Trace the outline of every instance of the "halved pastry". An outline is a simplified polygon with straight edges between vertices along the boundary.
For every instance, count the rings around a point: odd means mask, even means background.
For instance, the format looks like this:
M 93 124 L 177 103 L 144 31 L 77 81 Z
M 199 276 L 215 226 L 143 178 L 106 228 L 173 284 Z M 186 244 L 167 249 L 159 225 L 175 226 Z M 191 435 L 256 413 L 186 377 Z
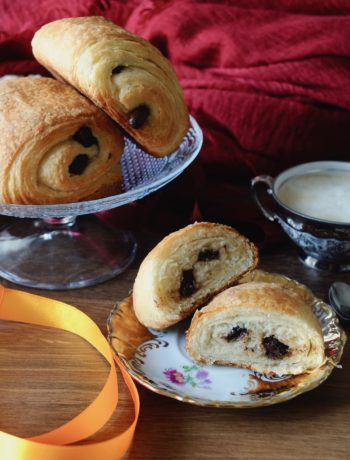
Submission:
M 69 85 L 50 78 L 21 77 L 13 80 L 4 80 L 0 82 L 0 201 L 4 203 L 29 204 L 48 204 L 65 203 L 97 198 L 121 192 L 121 181 L 120 158 L 123 151 L 123 138 L 119 128 L 107 115 Z
M 191 358 L 196 362 L 202 364 L 223 364 L 246 368 L 264 374 L 284 375 L 305 373 L 321 366 L 325 360 L 324 343 L 320 324 L 311 309 L 299 292 L 288 286 L 275 283 L 251 282 L 230 288 L 219 294 L 203 309 L 195 313 L 186 337 L 186 348 Z
M 139 269 L 133 288 L 133 307 L 138 320 L 147 327 L 162 329 L 176 323 L 190 314 L 198 307 L 214 295 L 234 283 L 246 273 L 255 268 L 258 261 L 257 249 L 254 245 L 232 228 L 227 226 L 213 223 L 202 222 L 190 225 L 165 237 L 144 259 Z
M 49 23 L 36 32 L 32 42 L 33 53 L 37 60 L 56 76 L 70 83 L 105 111 L 117 122 L 149 153 L 159 157 L 172 153 L 179 146 L 189 127 L 189 119 L 181 88 L 176 75 L 169 61 L 149 42 L 127 31 L 102 17 L 82 17 L 62 19 Z

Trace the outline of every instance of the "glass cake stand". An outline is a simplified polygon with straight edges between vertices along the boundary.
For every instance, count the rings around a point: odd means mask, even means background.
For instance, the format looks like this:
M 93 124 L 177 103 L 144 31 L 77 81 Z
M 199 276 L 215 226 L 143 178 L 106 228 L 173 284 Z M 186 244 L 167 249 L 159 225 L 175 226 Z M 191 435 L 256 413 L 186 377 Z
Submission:
M 189 130 L 177 151 L 170 155 L 162 158 L 151 157 L 129 139 L 125 138 L 125 147 L 121 160 L 123 183 L 123 193 L 101 199 L 67 204 L 45 205 L 28 205 L 0 204 L 0 214 L 26 219 L 21 219 L 0 231 L 0 276 L 12 282 L 26 286 L 44 289 L 70 289 L 93 285 L 111 278 L 125 270 L 134 261 L 137 245 L 133 233 L 111 227 L 91 214 L 121 206 L 142 198 L 167 184 L 179 175 L 198 155 L 203 141 L 202 131 L 192 116 Z

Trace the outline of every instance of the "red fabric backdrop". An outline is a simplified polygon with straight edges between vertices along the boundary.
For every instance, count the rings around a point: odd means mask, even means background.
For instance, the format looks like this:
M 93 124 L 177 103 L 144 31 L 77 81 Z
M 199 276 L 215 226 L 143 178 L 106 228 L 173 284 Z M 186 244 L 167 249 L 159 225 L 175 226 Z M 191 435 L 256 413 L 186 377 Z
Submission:
M 108 220 L 132 226 L 142 221 L 143 225 L 160 225 L 165 231 L 183 225 L 195 217 L 232 224 L 256 239 L 263 239 L 269 229 L 278 230 L 264 221 L 251 198 L 248 181 L 256 174 L 276 174 L 286 168 L 302 162 L 318 160 L 350 160 L 350 3 L 346 0 L 326 0 L 322 2 L 300 0 L 166 1 L 86 0 L 46 0 L 38 1 L 0 0 L 0 75 L 9 74 L 45 73 L 31 55 L 30 41 L 34 33 L 42 24 L 58 18 L 73 16 L 102 15 L 148 39 L 162 51 L 172 62 L 180 79 L 190 111 L 204 130 L 205 140 L 200 157 L 182 176 L 159 192 L 133 205 L 115 210 L 105 216 Z M 274 237 L 269 233 L 269 243 L 273 243 Z

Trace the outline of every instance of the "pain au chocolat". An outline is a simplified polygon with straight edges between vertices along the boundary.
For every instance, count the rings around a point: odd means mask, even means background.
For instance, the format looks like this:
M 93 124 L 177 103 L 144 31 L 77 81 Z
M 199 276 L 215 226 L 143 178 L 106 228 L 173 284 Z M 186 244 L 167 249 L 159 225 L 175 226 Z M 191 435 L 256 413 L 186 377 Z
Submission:
M 267 375 L 293 375 L 309 372 L 321 366 L 325 362 L 324 342 L 320 325 L 311 308 L 299 292 L 288 286 L 275 283 L 257 282 L 250 282 L 225 290 L 212 299 L 208 305 L 195 313 L 186 337 L 186 347 L 191 359 L 200 364 L 220 364 L 246 368 Z
M 255 246 L 231 227 L 213 223 L 201 222 L 190 225 L 167 236 L 146 256 L 139 269 L 133 288 L 133 307 L 138 320 L 147 327 L 161 329 L 172 325 L 191 314 L 195 309 L 217 293 L 231 285 L 255 267 L 258 261 L 258 255 Z
M 98 198 L 120 192 L 121 183 L 120 159 L 123 149 L 123 138 L 118 127 L 107 115 L 69 85 L 50 78 L 21 77 L 11 80 L 0 80 L 0 201 L 4 203 L 27 204 L 49 204 L 66 203 Z
M 119 124 L 150 154 L 159 157 L 172 153 L 179 146 L 189 127 L 189 117 L 179 82 L 170 62 L 149 42 L 127 31 L 102 17 L 81 17 L 63 19 L 48 23 L 35 33 L 32 43 L 33 53 L 37 60 L 53 74 L 71 84 L 90 99 Z

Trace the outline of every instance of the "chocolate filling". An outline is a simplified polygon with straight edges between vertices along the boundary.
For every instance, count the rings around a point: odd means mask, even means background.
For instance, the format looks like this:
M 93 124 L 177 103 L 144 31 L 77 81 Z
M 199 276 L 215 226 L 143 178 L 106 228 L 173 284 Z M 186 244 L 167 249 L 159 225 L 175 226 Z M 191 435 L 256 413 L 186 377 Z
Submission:
M 71 163 L 68 168 L 70 175 L 81 175 L 84 171 L 88 165 L 90 161 L 89 156 L 85 154 L 78 154 Z
M 193 293 L 197 291 L 197 286 L 196 288 L 195 281 L 193 271 L 193 269 L 189 269 L 187 270 L 183 270 L 182 273 L 182 277 L 179 292 L 181 297 L 188 297 L 192 295 Z
M 150 114 L 150 110 L 148 106 L 143 104 L 134 109 L 129 113 L 129 117 L 128 121 L 130 126 L 135 129 L 138 129 L 142 127 L 146 121 Z
M 234 341 L 238 339 L 242 338 L 248 335 L 248 331 L 246 328 L 242 328 L 238 326 L 236 326 L 231 329 L 231 330 L 224 338 L 227 342 Z
M 288 353 L 289 347 L 281 342 L 273 335 L 267 337 L 265 337 L 262 342 L 264 347 L 266 351 L 266 356 L 267 356 L 272 359 L 280 359 L 282 358 Z
M 220 258 L 219 254 L 219 250 L 205 249 L 204 249 L 200 251 L 198 255 L 198 261 L 208 261 L 215 260 Z
M 123 65 L 120 65 L 116 66 L 114 69 L 113 67 L 112 73 L 113 75 L 121 73 L 121 72 L 127 67 Z
M 98 145 L 98 143 L 97 139 L 93 136 L 92 131 L 89 127 L 83 126 L 73 135 L 72 139 L 78 142 L 85 147 L 89 147 L 93 145 Z

